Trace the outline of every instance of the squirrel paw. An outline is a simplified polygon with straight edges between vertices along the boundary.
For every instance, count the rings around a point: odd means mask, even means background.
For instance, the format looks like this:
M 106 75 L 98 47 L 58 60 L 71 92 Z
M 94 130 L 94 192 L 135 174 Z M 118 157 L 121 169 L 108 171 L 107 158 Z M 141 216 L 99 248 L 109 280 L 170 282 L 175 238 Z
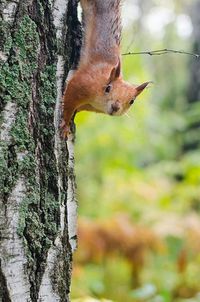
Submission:
M 68 124 L 67 126 L 64 120 L 61 122 L 60 129 L 61 127 L 61 136 L 63 139 L 67 139 L 69 134 L 71 133 L 70 128 L 70 127 Z

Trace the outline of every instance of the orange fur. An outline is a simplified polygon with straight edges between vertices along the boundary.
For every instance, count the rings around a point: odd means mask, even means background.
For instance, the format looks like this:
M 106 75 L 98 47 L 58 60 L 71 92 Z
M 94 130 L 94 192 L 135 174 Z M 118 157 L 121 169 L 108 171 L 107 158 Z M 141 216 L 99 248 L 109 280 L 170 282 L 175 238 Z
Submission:
M 83 19 L 85 30 L 84 40 L 80 58 L 79 66 L 69 81 L 64 93 L 63 102 L 63 120 L 62 124 L 63 132 L 63 136 L 66 138 L 70 130 L 69 125 L 72 117 L 76 111 L 87 110 L 113 115 L 121 115 L 127 111 L 136 98 L 148 84 L 147 82 L 139 86 L 131 85 L 122 79 L 121 71 L 120 48 L 121 25 L 120 14 L 120 0 L 81 0 L 83 12 Z

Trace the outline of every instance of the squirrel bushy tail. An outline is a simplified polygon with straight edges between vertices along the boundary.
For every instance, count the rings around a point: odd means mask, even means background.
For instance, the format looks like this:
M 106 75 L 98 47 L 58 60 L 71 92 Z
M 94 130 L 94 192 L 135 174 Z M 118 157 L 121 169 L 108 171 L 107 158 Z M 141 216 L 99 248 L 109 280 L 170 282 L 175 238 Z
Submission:
M 92 52 L 92 57 L 95 53 L 98 53 L 98 57 L 102 53 L 102 57 L 108 61 L 117 61 L 116 54 L 119 55 L 119 48 L 121 37 L 121 0 L 81 0 L 82 10 L 83 8 L 84 31 L 85 33 L 84 38 L 84 42 L 82 50 L 82 54 Z

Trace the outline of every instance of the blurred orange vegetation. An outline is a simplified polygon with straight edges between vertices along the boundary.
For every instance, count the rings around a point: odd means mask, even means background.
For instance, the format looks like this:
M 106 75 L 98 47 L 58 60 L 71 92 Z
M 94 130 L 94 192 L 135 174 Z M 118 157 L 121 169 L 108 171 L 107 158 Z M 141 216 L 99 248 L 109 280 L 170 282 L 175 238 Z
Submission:
M 120 256 L 125 258 L 130 264 L 132 280 L 132 287 L 136 287 L 140 284 L 139 275 L 142 268 L 145 264 L 145 257 L 148 252 L 153 251 L 161 251 L 164 247 L 163 243 L 155 233 L 147 228 L 135 225 L 131 222 L 128 215 L 119 215 L 109 220 L 102 221 L 94 221 L 83 218 L 79 220 L 78 229 L 79 246 L 75 258 L 76 265 L 82 265 L 91 262 L 103 264 L 106 259 L 110 257 Z
M 101 265 L 106 265 L 106 261 L 120 257 L 124 258 L 129 264 L 131 280 L 130 281 L 130 286 L 132 289 L 140 287 L 142 283 L 141 277 L 143 269 L 147 268 L 149 260 L 149 255 L 154 254 L 161 255 L 169 253 L 166 238 L 172 235 L 171 232 L 173 226 L 169 217 L 169 234 L 166 228 L 164 233 L 158 229 L 158 224 L 155 229 L 145 226 L 140 226 L 132 223 L 128 215 L 122 214 L 114 217 L 108 220 L 99 220 L 95 221 L 84 218 L 80 218 L 78 226 L 78 249 L 75 255 L 75 260 L 74 275 L 81 274 L 81 268 L 90 263 L 95 263 Z M 191 259 L 198 258 L 200 253 L 200 221 L 195 214 L 189 216 L 181 221 L 176 222 L 180 226 L 181 224 L 182 233 L 179 232 L 177 227 L 174 223 L 174 236 L 184 241 L 184 243 L 177 252 L 175 260 L 175 268 L 178 274 L 181 276 L 179 282 L 174 287 L 173 292 L 173 296 L 187 298 L 191 297 L 198 292 L 198 288 L 194 285 L 188 283 L 186 276 Z

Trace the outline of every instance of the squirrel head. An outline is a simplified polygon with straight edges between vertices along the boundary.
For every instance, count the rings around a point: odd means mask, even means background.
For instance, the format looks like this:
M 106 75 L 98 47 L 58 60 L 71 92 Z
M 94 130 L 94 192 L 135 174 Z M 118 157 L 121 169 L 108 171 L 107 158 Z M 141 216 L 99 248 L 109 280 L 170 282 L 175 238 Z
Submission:
M 108 82 L 108 83 L 104 88 L 104 95 L 103 97 L 105 102 L 103 103 L 107 106 L 106 107 L 105 109 L 107 114 L 112 115 L 118 116 L 123 114 L 128 111 L 128 110 L 134 102 L 137 96 L 147 87 L 150 82 L 146 82 L 138 86 L 129 84 L 130 83 L 126 82 L 122 79 L 121 73 L 120 60 L 118 64 L 118 65 L 111 70 L 110 76 Z

